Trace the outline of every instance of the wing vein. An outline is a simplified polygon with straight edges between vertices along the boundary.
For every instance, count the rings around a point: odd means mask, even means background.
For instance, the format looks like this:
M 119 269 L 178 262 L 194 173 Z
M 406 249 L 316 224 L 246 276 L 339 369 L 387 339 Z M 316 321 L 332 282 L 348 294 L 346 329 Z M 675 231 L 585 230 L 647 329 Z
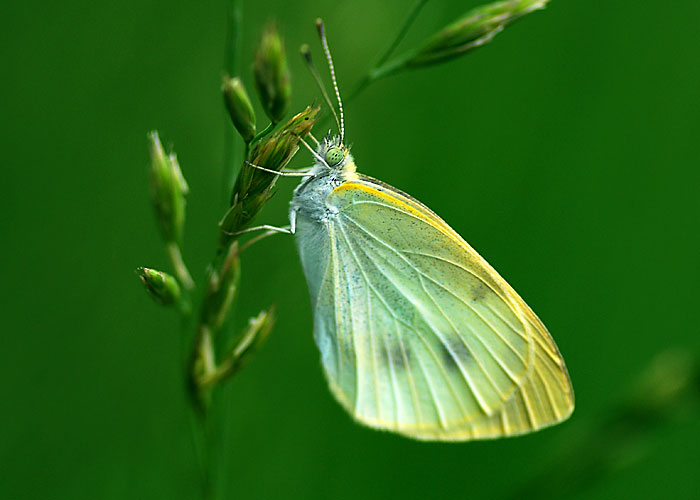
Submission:
M 338 304 L 337 301 L 335 305 L 336 327 L 336 331 L 337 355 L 338 357 L 336 365 L 336 375 L 339 387 L 341 383 L 342 349 L 341 345 L 345 340 L 345 332 L 338 332 L 337 324 L 339 324 L 338 317 L 339 314 L 338 309 Z M 333 238 L 330 246 L 332 254 L 332 263 L 334 270 L 339 270 L 337 259 L 337 250 L 335 247 L 336 240 Z M 335 277 L 340 274 L 338 271 L 332 273 L 333 276 L 334 298 L 338 297 L 339 289 L 339 282 Z M 319 286 L 319 295 L 322 289 Z M 354 328 L 354 324 L 351 328 Z
M 450 346 L 444 340 L 436 329 L 429 325 L 438 339 L 444 347 L 450 354 L 459 368 L 467 386 L 474 396 L 478 403 L 484 413 L 489 414 L 488 406 L 473 385 L 469 376 L 462 364 L 455 354 Z M 423 276 L 419 275 L 419 279 L 423 290 L 430 299 L 441 314 L 450 325 L 466 349 L 470 352 L 469 348 L 450 319 L 445 314 L 441 307 L 437 303 L 425 286 Z M 497 393 L 500 393 L 483 366 L 480 361 L 474 358 L 481 371 Z M 460 406 L 466 419 L 469 419 L 466 411 L 460 401 Z M 504 400 L 506 398 L 501 395 Z
M 553 413 L 557 419 L 560 419 L 561 417 L 559 413 L 557 404 L 556 404 L 552 395 L 548 383 L 544 379 L 542 375 L 539 370 L 535 369 L 534 372 L 540 380 L 541 384 L 544 388 L 544 392 L 546 393 L 548 402 L 551 408 Z
M 528 401 L 527 392 L 521 388 L 520 394 L 523 400 L 523 405 L 525 408 L 527 417 L 529 422 L 532 429 L 536 429 L 537 427 L 535 423 L 535 417 L 532 411 L 530 402 Z M 531 380 L 527 380 L 525 384 L 529 383 L 532 384 Z
M 374 386 L 375 400 L 377 412 L 377 417 L 381 422 L 382 417 L 378 379 L 378 370 L 375 346 L 375 342 L 372 324 L 372 315 L 371 292 L 370 288 L 368 286 L 367 291 L 367 325 L 369 333 L 370 349 L 372 360 L 372 371 Z
M 474 330 L 470 327 L 467 327 L 474 337 L 489 353 L 496 361 L 507 376 L 517 385 L 518 381 L 510 371 L 499 359 L 492 350 Z M 420 276 L 422 288 L 428 295 L 442 315 L 450 325 L 460 339 L 463 345 L 469 350 L 469 348 L 457 329 L 453 323 L 432 296 L 427 290 L 423 282 L 423 276 Z M 505 395 L 501 394 L 498 388 L 489 376 L 485 368 L 479 359 L 475 357 L 474 359 L 493 387 L 504 399 L 507 399 Z
M 434 259 L 450 264 L 464 271 L 473 276 L 485 285 L 503 301 L 507 303 L 509 302 L 497 291 L 472 271 L 454 262 L 449 259 L 416 251 L 404 250 L 403 253 L 406 253 Z M 491 312 L 498 316 L 512 331 L 525 340 L 528 340 L 526 335 L 515 328 L 510 321 L 505 318 L 497 311 L 492 308 L 487 303 L 487 306 Z
M 359 371 L 357 368 L 357 346 L 355 330 L 355 325 L 351 314 L 349 317 L 354 354 L 355 370 L 354 376 L 355 380 L 354 401 L 353 405 L 355 414 L 357 413 L 360 391 Z M 336 233 L 331 226 L 329 229 L 329 235 L 331 239 L 331 248 L 333 260 L 333 264 L 336 271 L 333 276 L 339 276 L 341 269 L 338 263 L 338 258 L 337 254 L 339 241 Z M 348 292 L 348 304 L 349 310 L 353 310 L 352 303 L 352 295 Z M 342 272 L 345 274 L 346 286 L 348 282 L 347 269 L 342 268 Z M 337 325 L 342 324 L 338 318 L 338 313 L 336 312 L 336 332 L 338 332 Z M 340 345 L 341 341 L 338 337 L 338 351 L 340 354 Z M 337 300 L 338 294 L 334 299 L 336 302 L 336 310 L 337 312 Z M 339 377 L 338 379 L 338 386 L 342 385 Z M 339 357 L 339 365 L 343 359 Z M 344 339 L 345 332 L 342 333 Z
M 367 235 L 379 242 L 406 262 L 415 272 L 431 281 L 461 302 L 470 310 L 488 327 L 493 331 L 496 336 L 500 338 L 507 347 L 527 366 L 527 362 L 513 346 L 500 334 L 496 328 L 473 307 L 466 301 L 460 297 L 436 280 L 427 275 L 417 267 L 400 252 L 396 250 L 380 238 L 373 234 L 352 218 L 344 214 L 344 217 Z M 484 344 L 484 342 L 472 329 L 472 333 Z M 518 334 L 524 339 L 529 341 L 529 339 L 521 334 Z
M 337 224 L 347 245 L 368 287 L 384 305 L 394 318 L 398 320 L 389 306 L 384 301 L 381 295 L 373 286 L 367 276 L 341 224 Z M 417 359 L 425 378 L 431 393 L 432 400 L 439 418 L 441 427 L 445 428 L 446 424 L 442 410 L 435 395 L 432 382 L 418 356 Z M 449 379 L 437 359 L 429 344 L 423 337 L 418 330 L 413 330 L 425 345 L 439 368 L 448 386 L 456 400 L 456 395 L 453 387 Z M 405 325 L 410 329 L 410 325 Z
M 423 425 L 422 420 L 423 422 L 418 395 L 410 365 L 401 334 L 398 327 L 398 322 L 394 316 L 393 321 L 404 364 L 411 391 L 411 394 L 414 405 L 414 409 L 416 413 L 416 422 L 419 427 Z
M 560 371 L 556 372 L 551 368 L 547 362 L 550 358 L 546 358 L 537 350 L 536 357 L 540 359 L 546 370 L 548 372 L 552 379 L 556 380 L 559 386 L 560 386 L 564 393 L 569 394 L 570 390 L 567 384 L 563 383 L 560 376 L 563 373 Z
M 404 250 L 403 253 L 409 253 L 439 260 L 446 262 L 455 266 L 470 274 L 480 281 L 495 293 L 502 300 L 506 300 L 499 291 L 494 288 L 471 270 L 446 258 L 414 251 Z M 411 217 L 419 221 L 424 224 L 426 224 L 425 220 L 397 207 L 387 204 L 369 200 L 361 200 L 352 202 L 356 205 L 369 204 L 378 205 Z M 511 329 L 525 340 L 528 340 L 526 336 L 513 327 L 508 321 L 501 317 L 502 320 L 507 323 Z M 446 230 L 433 225 L 444 234 Z M 472 249 L 468 245 L 464 244 L 468 249 Z M 359 225 L 354 219 L 353 222 Z M 342 214 L 347 217 L 347 214 Z
M 383 344 L 386 353 L 387 361 L 389 366 L 392 388 L 394 403 L 394 407 L 395 423 L 397 427 L 399 425 L 400 407 L 400 402 L 399 393 L 397 387 L 397 383 L 394 365 L 394 356 L 389 345 L 387 341 L 387 337 L 385 335 Z
M 559 355 L 552 351 L 551 347 L 547 345 L 543 342 L 542 335 L 533 335 L 535 342 L 540 346 L 541 350 L 545 351 L 550 359 L 556 364 L 560 367 L 562 364 L 562 359 Z M 540 329 L 530 320 L 531 325 L 537 333 L 540 333 Z M 549 335 L 546 332 L 545 335 Z

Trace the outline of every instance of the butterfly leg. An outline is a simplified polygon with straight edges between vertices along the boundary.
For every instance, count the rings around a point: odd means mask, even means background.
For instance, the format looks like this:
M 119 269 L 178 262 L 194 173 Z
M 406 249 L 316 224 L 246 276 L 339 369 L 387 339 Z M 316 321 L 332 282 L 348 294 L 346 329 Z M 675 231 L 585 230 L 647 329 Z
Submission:
M 238 236 L 247 233 L 257 231 L 264 231 L 264 232 L 252 238 L 244 243 L 240 248 L 240 252 L 242 252 L 249 247 L 267 237 L 277 234 L 292 234 L 292 230 L 291 226 L 279 227 L 268 225 L 262 225 L 249 228 L 233 233 L 221 230 L 226 234 L 232 236 Z
M 261 225 L 244 229 L 233 233 L 222 231 L 226 234 L 232 236 L 238 236 L 245 233 L 257 231 L 264 230 L 268 231 L 272 233 L 276 233 L 293 234 L 293 228 L 290 226 L 279 227 L 270 225 Z
M 306 175 L 310 174 L 313 168 L 314 168 L 314 164 L 309 166 L 298 169 L 283 169 L 281 172 L 284 174 L 301 174 Z
M 270 229 L 252 238 L 244 243 L 240 248 L 241 254 L 244 250 L 258 242 L 272 235 L 281 234 L 280 229 L 284 228 L 275 228 L 274 230 Z M 283 234 L 287 234 L 285 231 Z
M 252 163 L 248 161 L 244 162 L 251 167 L 260 170 L 277 175 L 281 176 L 294 177 L 300 177 L 307 176 L 310 172 L 313 167 L 309 167 L 297 170 L 285 170 L 279 171 L 260 166 Z

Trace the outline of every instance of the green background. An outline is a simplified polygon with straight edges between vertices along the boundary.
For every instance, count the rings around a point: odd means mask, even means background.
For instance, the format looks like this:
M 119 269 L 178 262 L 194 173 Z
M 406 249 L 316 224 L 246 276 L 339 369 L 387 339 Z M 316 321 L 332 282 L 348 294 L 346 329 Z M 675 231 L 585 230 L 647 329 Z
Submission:
M 555 482 L 580 467 L 581 456 L 614 458 L 562 498 L 699 498 L 700 428 L 697 404 L 659 420 L 622 447 L 617 444 L 633 425 L 622 424 L 604 438 L 600 450 L 587 448 L 658 353 L 674 347 L 695 357 L 700 351 L 698 320 L 699 125 L 698 2 L 555 2 L 506 30 L 487 47 L 444 65 L 405 73 L 376 83 L 346 108 L 347 137 L 360 170 L 414 195 L 442 216 L 500 271 L 546 322 L 567 362 L 578 400 L 572 420 L 549 430 L 516 439 L 459 444 L 421 443 L 355 426 L 329 393 L 319 365 L 306 288 L 291 237 L 274 237 L 245 254 L 236 325 L 274 301 L 280 319 L 266 347 L 228 387 L 225 477 L 228 498 L 503 498 L 539 473 Z M 199 282 L 216 246 L 216 224 L 223 210 L 221 187 L 225 117 L 219 92 L 226 30 L 225 1 L 176 2 L 130 0 L 119 2 L 3 2 L 0 8 L 0 108 L 2 307 L 0 494 L 3 498 L 197 498 L 199 489 L 180 370 L 180 334 L 177 316 L 148 299 L 133 272 L 137 266 L 168 268 L 149 204 L 146 133 L 155 127 L 175 149 L 190 187 L 184 255 Z M 342 90 L 348 91 L 390 42 L 409 6 L 407 1 L 297 2 L 259 0 L 243 3 L 244 77 L 250 88 L 251 50 L 266 19 L 276 18 L 286 38 L 293 75 L 295 112 L 318 95 L 296 52 L 307 41 L 321 61 L 312 20 L 325 17 Z M 403 47 L 411 47 L 477 2 L 430 1 Z M 294 180 L 280 180 L 281 188 L 258 221 L 283 225 Z M 294 164 L 308 164 L 308 155 L 302 151 Z

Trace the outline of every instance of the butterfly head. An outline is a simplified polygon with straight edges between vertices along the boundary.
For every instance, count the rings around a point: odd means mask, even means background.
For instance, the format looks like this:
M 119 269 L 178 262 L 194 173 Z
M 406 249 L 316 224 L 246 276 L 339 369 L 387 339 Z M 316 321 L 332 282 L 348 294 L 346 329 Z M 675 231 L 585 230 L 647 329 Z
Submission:
M 351 160 L 351 156 L 347 147 L 342 142 L 341 138 L 338 136 L 324 138 L 323 140 L 319 145 L 317 152 L 320 158 L 323 158 L 325 165 L 334 170 L 337 169 L 341 169 Z

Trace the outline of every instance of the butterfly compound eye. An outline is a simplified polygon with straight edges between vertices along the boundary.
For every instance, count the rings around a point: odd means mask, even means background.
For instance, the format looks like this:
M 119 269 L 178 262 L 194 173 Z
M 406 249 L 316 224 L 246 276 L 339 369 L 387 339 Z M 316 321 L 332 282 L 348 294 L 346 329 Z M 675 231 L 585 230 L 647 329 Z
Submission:
M 337 147 L 332 147 L 325 153 L 325 159 L 329 166 L 335 166 L 339 164 L 343 160 L 345 156 L 345 152 L 343 148 Z

